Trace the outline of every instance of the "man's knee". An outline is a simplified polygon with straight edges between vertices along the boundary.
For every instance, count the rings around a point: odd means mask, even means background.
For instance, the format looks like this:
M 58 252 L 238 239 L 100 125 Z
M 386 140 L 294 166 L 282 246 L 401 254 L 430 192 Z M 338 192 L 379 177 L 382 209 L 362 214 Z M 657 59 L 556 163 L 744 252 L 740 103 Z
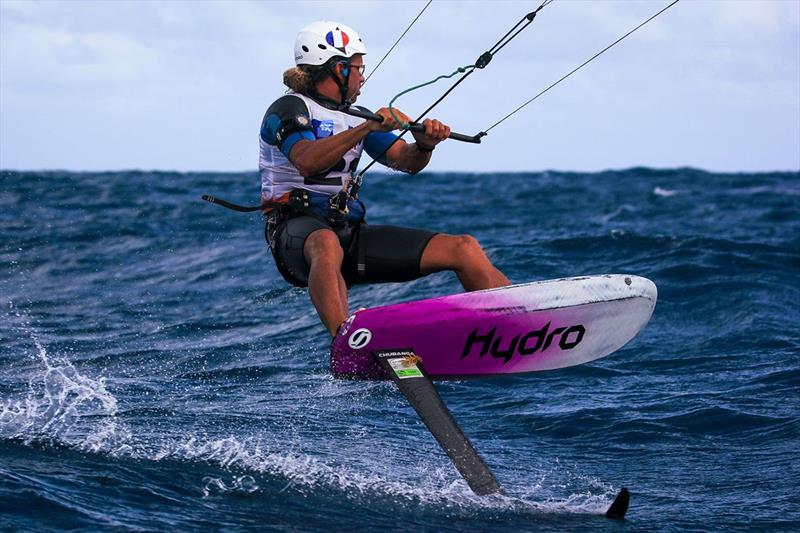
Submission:
M 478 241 L 470 235 L 457 235 L 437 234 L 429 243 L 423 254 L 420 267 L 422 272 L 426 274 L 443 270 L 459 270 L 471 267 L 485 259 L 485 255 Z
M 310 266 L 319 261 L 330 262 L 341 264 L 343 257 L 343 251 L 337 235 L 331 229 L 320 229 L 310 234 L 306 239 L 304 246 L 304 255 L 307 261 Z
M 469 258 L 482 253 L 482 249 L 477 239 L 470 235 L 465 234 L 461 235 L 453 236 L 453 253 L 460 258 Z
M 482 249 L 479 243 L 473 236 L 465 234 L 463 235 L 447 235 L 440 249 L 440 257 L 443 257 L 443 265 L 452 269 L 458 269 L 472 262 L 483 255 Z

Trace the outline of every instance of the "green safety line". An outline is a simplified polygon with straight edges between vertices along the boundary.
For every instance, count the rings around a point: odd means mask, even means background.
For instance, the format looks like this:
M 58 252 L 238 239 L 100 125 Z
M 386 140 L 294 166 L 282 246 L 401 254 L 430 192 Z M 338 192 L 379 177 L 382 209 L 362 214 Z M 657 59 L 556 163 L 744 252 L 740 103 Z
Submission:
M 402 129 L 408 129 L 411 124 L 401 121 L 395 113 L 393 106 L 394 102 L 401 96 L 410 92 L 432 84 L 442 79 L 450 78 L 460 73 L 465 73 L 469 68 L 470 72 L 475 69 L 476 65 L 475 64 L 462 67 L 458 67 L 455 71 L 448 75 L 441 75 L 430 81 L 414 86 L 403 91 L 394 96 L 390 102 L 388 108 L 394 120 L 401 125 Z

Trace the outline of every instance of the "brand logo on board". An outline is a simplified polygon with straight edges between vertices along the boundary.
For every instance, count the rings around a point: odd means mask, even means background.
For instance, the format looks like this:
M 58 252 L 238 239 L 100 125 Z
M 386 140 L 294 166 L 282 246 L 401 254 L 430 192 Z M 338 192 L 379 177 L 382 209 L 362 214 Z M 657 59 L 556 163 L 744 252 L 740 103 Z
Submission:
M 351 335 L 348 340 L 348 344 L 351 349 L 360 349 L 366 346 L 371 340 L 372 334 L 368 329 L 364 328 L 360 328 Z
M 490 353 L 492 357 L 503 359 L 506 364 L 514 355 L 525 356 L 531 355 L 540 350 L 544 352 L 554 345 L 563 350 L 570 350 L 576 347 L 583 339 L 586 330 L 582 324 L 565 327 L 559 327 L 550 331 L 551 322 L 549 322 L 540 329 L 518 334 L 509 340 L 500 335 L 496 335 L 497 326 L 485 333 L 481 333 L 478 328 L 474 329 L 467 338 L 461 355 L 462 359 L 477 351 L 480 358 Z

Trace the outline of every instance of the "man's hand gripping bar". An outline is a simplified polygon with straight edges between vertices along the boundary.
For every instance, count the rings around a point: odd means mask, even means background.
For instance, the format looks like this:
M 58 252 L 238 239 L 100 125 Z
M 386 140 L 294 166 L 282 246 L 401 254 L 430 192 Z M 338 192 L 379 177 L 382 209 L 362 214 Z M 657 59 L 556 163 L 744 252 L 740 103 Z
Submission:
M 349 107 L 350 108 L 343 109 L 342 111 L 349 115 L 379 122 L 383 122 L 383 117 L 377 114 Z M 449 138 L 458 141 L 470 143 L 480 144 L 482 139 L 486 134 L 485 132 L 481 132 L 473 136 L 471 136 L 455 132 L 451 132 L 448 137 Z M 409 130 L 416 132 L 424 132 L 425 128 L 423 124 L 414 122 L 409 125 Z

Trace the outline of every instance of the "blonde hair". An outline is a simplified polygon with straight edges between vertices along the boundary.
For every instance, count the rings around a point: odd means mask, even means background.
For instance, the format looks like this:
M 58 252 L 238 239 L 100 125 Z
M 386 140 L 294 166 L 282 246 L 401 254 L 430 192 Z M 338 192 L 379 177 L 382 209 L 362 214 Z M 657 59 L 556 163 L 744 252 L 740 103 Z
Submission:
M 305 65 L 301 65 L 286 70 L 283 75 L 283 83 L 290 89 L 295 92 L 303 94 L 309 94 L 314 87 L 315 79 L 311 72 L 305 68 Z

